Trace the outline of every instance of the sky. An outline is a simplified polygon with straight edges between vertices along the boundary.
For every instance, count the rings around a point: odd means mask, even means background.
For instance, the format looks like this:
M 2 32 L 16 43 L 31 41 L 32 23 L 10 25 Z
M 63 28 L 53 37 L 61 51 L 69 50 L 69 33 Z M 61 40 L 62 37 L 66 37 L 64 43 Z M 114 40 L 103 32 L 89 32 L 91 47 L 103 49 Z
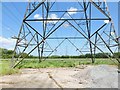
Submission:
M 22 22 L 26 9 L 26 8 L 28 4 L 27 2 L 2 2 L 2 6 L 0 8 L 2 12 L 2 17 L 0 21 L 2 22 L 2 27 L 0 29 L 1 33 L 0 34 L 0 47 L 5 48 L 11 50 L 13 50 L 15 46 L 15 40 L 10 37 L 16 36 L 18 35 Z M 78 50 L 76 54 L 76 49 L 71 45 L 69 41 L 65 40 L 67 41 L 61 45 L 57 51 L 59 52 L 54 52 L 54 54 L 70 55 L 74 55 L 79 54 Z M 53 37 L 55 36 L 59 37 L 60 36 L 80 36 L 77 32 L 73 30 L 74 29 L 70 27 L 68 23 L 65 23 L 60 29 L 60 30 L 52 35 Z M 108 3 L 109 10 L 115 26 L 116 32 L 118 32 L 118 3 L 116 2 L 108 2 L 107 5 Z M 54 7 L 59 10 L 61 9 L 69 11 L 73 10 L 75 11 L 79 10 L 79 7 L 74 3 L 70 3 L 66 5 L 66 3 L 62 3 L 58 4 L 58 2 Z M 56 47 L 62 40 L 58 40 L 54 41 L 48 40 L 49 43 L 52 48 Z M 71 40 L 73 43 L 77 45 L 77 47 L 82 47 L 85 42 L 85 40 L 78 41 L 76 40 Z M 36 11 L 30 18 L 35 19 L 42 18 L 42 17 L 41 13 L 38 13 L 40 10 Z M 49 18 L 52 19 L 52 18 L 56 19 L 61 18 L 59 17 L 63 14 L 50 13 L 52 14 L 49 14 Z M 40 29 L 39 27 L 43 24 L 36 22 L 35 23 L 29 22 L 32 25 L 41 33 L 39 29 Z M 94 25 L 92 26 L 93 30 L 97 27 L 98 27 L 104 23 L 106 22 L 93 22 Z M 73 12 L 69 12 L 69 14 L 75 18 L 81 16 L 80 13 Z M 93 17 L 101 17 L 103 16 L 99 14 L 100 13 L 95 11 L 97 10 L 93 9 Z M 67 14 L 62 18 L 70 18 Z M 32 53 L 35 55 L 36 55 L 36 51 Z M 49 22 L 52 23 L 57 23 L 55 22 Z M 94 31 L 91 32 L 94 33 Z M 95 14 L 96 12 L 97 14 Z M 97 26 L 94 26 L 95 25 Z M 85 49 L 84 50 L 85 52 Z

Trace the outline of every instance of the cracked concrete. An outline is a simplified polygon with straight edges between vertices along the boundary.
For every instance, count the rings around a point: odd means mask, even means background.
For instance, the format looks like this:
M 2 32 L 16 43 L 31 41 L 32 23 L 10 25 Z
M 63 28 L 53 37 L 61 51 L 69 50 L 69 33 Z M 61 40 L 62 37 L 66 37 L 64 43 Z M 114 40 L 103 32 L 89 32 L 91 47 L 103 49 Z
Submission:
M 118 88 L 118 78 L 117 67 L 115 66 L 104 65 L 92 66 L 88 65 L 90 66 L 79 66 L 75 68 L 48 68 L 30 69 L 21 69 L 21 74 L 17 74 L 1 76 L 0 79 L 0 86 L 4 88 L 62 88 L 60 87 L 65 88 Z

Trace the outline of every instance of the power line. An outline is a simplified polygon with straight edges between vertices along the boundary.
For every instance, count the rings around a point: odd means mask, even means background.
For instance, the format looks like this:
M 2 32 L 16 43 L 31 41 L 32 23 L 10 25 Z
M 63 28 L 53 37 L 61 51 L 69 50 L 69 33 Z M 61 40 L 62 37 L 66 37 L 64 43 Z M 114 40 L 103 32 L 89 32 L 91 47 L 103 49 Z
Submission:
M 6 27 L 6 29 L 11 31 L 10 33 L 14 34 L 12 35 L 16 35 L 16 33 L 17 33 L 15 29 L 12 28 L 6 24 L 2 23 L 2 27 L 3 25 L 5 29 Z M 9 29 L 7 29 L 7 28 L 8 28 Z
M 5 11 L 7 10 L 8 11 L 11 13 L 11 15 L 8 15 L 9 17 L 11 17 L 12 22 L 14 20 L 16 24 L 17 23 L 19 25 L 20 24 L 20 19 L 13 13 L 13 11 L 7 7 L 5 4 L 2 4 L 6 8 L 6 10 L 4 10 Z M 5 23 L 2 23 L 3 26 L 6 27 L 7 30 L 10 30 L 10 33 L 14 35 L 16 35 L 19 32 L 16 32 L 17 31 Z M 16 9 L 16 11 L 19 13 L 19 11 Z M 8 13 L 6 13 L 7 15 Z M 20 13 L 19 16 L 20 16 Z M 14 6 L 14 5 L 13 6 Z M 15 7 L 14 7 L 15 8 Z M 12 16 L 13 16 L 13 17 Z M 19 22 L 19 23 L 18 23 Z M 8 29 L 7 28 L 8 28 Z
M 16 9 L 15 10 L 20 14 L 17 14 L 21 17 L 20 15 L 22 15 L 22 13 L 20 11 L 16 6 L 17 5 L 12 3 L 14 2 L 11 2 L 12 7 Z M 23 18 L 23 17 L 22 16 L 22 18 Z
M 10 15 L 9 16 L 14 19 L 11 20 L 15 19 L 13 20 L 16 20 L 17 25 L 18 24 L 20 23 L 21 20 L 10 10 L 12 9 L 9 9 L 4 3 L 3 6 L 12 14 Z M 13 16 L 14 17 L 12 17 L 12 16 Z M 19 23 L 18 23 L 18 22 L 19 22 Z

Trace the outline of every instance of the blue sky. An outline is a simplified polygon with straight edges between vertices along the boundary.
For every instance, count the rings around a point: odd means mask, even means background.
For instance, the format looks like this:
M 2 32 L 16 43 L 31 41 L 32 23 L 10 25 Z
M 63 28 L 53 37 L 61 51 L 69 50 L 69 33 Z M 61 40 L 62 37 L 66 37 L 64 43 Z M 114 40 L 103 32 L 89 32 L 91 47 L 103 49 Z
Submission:
M 28 3 L 22 2 L 11 2 L 5 3 L 6 2 L 2 3 L 2 9 L 1 7 L 2 13 L 2 28 L 0 28 L 2 32 L 1 34 L 0 32 L 0 39 L 2 39 L 2 42 L 0 42 L 0 47 L 1 47 L 9 49 L 13 49 L 15 44 L 15 40 L 11 39 L 12 36 L 17 36 L 20 29 L 20 25 L 21 26 L 25 11 Z M 61 54 L 66 55 L 64 54 L 73 55 L 77 55 L 80 53 L 75 51 L 77 50 L 67 41 L 68 42 L 63 43 L 63 45 L 57 50 L 60 52 L 56 52 L 53 54 Z M 118 7 L 117 2 L 109 2 L 108 5 L 110 13 L 114 22 L 115 28 L 118 33 Z M 60 30 L 52 35 L 53 37 L 56 36 L 79 36 L 79 34 L 70 27 L 69 26 L 67 27 L 61 27 Z M 72 6 L 72 8 L 77 9 L 75 8 L 79 9 L 78 6 L 74 3 L 70 3 L 66 5 L 66 2 L 65 4 L 61 3 L 59 4 L 57 3 L 55 7 L 55 8 L 59 9 L 64 7 L 64 10 L 69 10 Z M 81 43 L 82 44 L 84 44 L 85 41 L 83 40 L 81 40 L 79 44 L 77 40 L 70 40 L 79 47 L 82 47 Z M 54 41 L 48 41 L 52 47 L 57 46 L 61 41 L 62 40 L 57 40 L 54 44 Z M 94 22 L 92 23 L 96 25 L 96 26 L 93 25 L 92 27 L 94 28 L 98 26 L 99 28 L 101 22 Z M 52 13 L 51 16 L 52 14 L 55 18 L 55 15 L 57 15 L 56 17 L 58 18 L 62 15 L 60 14 Z M 99 17 L 97 16 L 101 17 L 101 15 L 99 15 L 99 12 L 96 12 L 98 14 L 93 13 L 93 16 Z M 34 24 L 32 24 L 32 25 L 37 27 L 38 31 L 40 29 L 36 26 L 39 26 L 39 23 L 38 25 L 36 24 L 37 22 Z M 78 12 L 77 14 L 73 14 L 73 17 L 77 17 L 79 16 Z M 34 16 L 39 13 L 37 11 L 36 14 L 34 14 L 30 17 L 33 18 L 34 18 Z M 41 17 L 41 14 L 40 14 L 36 17 Z M 36 50 L 33 54 L 35 55 L 36 54 Z M 93 9 L 94 13 L 95 11 L 95 9 Z M 66 15 L 64 18 L 67 17 Z M 94 33 L 94 31 L 91 32 Z

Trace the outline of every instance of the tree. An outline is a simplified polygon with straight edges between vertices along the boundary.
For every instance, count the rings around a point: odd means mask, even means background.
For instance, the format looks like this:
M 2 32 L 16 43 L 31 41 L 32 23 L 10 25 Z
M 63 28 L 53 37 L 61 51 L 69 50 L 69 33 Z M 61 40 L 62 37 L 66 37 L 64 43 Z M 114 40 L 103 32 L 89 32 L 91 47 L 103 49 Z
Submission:
M 116 54 L 115 52 L 113 57 L 117 57 L 120 58 L 120 52 L 116 52 Z

